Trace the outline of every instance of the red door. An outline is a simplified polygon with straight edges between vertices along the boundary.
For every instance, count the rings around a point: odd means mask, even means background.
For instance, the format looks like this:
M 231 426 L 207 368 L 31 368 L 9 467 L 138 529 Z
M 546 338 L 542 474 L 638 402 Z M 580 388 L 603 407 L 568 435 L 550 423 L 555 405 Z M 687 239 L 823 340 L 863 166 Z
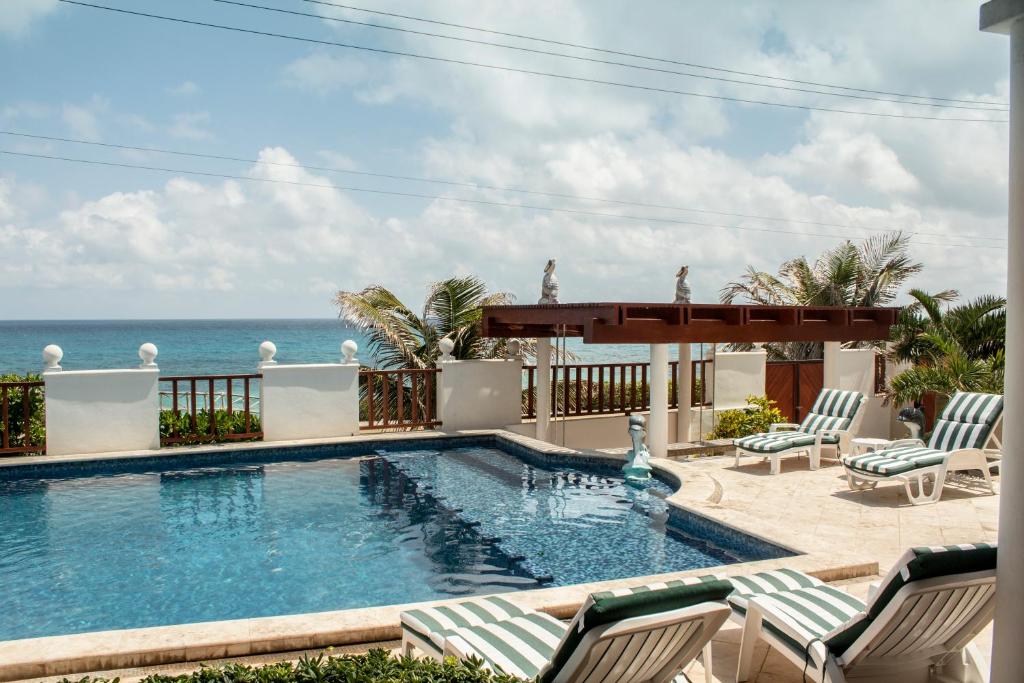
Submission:
M 800 422 L 809 410 L 823 387 L 823 361 L 773 361 L 766 364 L 766 396 L 775 402 L 787 421 Z

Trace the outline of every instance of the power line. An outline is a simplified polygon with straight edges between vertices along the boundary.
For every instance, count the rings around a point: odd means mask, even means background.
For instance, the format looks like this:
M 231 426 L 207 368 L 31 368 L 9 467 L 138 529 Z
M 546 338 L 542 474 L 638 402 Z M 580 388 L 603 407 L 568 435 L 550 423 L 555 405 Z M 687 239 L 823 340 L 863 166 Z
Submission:
M 22 152 L 0 149 L 0 154 L 90 165 L 179 174 L 254 182 L 289 185 L 419 199 L 531 210 L 571 215 L 620 219 L 653 223 L 680 225 L 741 231 L 793 235 L 804 237 L 812 236 L 833 239 L 841 236 L 832 234 L 800 232 L 769 228 L 731 225 L 676 219 L 608 213 L 488 200 L 450 197 L 435 195 L 357 187 L 253 177 L 229 174 L 85 159 Z M 941 243 L 917 242 L 916 244 L 953 248 L 997 249 L 1004 252 L 1006 247 L 955 243 Z
M 174 155 L 185 157 L 239 162 L 257 165 L 297 168 L 385 179 L 430 183 L 476 190 L 490 190 L 540 196 L 552 198 L 600 202 L 626 206 L 671 210 L 795 224 L 874 232 L 888 232 L 901 231 L 916 235 L 947 237 L 947 234 L 919 231 L 909 231 L 894 227 L 875 227 L 805 220 L 774 216 L 767 216 L 617 199 L 534 190 L 513 187 L 483 184 L 445 179 L 403 175 L 292 163 L 264 161 L 250 158 L 112 143 L 0 130 L 0 135 L 4 135 L 30 139 L 79 144 L 114 149 Z M 970 239 L 1006 242 L 1005 238 L 971 235 Z
M 323 15 L 255 4 L 238 0 L 211 0 L 217 3 L 290 15 L 337 22 L 359 26 L 499 48 L 578 61 L 607 65 L 726 83 L 752 86 L 792 92 L 815 94 L 851 99 L 882 102 L 947 109 L 1006 112 L 1007 108 L 1000 106 L 971 106 L 933 102 L 918 102 L 866 95 L 831 92 L 806 88 L 779 85 L 661 68 L 610 60 L 600 59 L 488 41 L 466 38 Z
M 707 65 L 673 59 L 655 57 L 632 52 L 609 49 L 515 33 L 477 27 L 391 12 L 370 9 L 323 0 L 301 0 L 304 2 L 413 21 L 491 34 L 615 55 L 709 70 L 719 72 L 791 83 L 888 96 L 933 100 L 971 104 L 986 104 L 1009 106 L 1008 103 L 988 100 L 973 100 L 913 94 L 863 88 L 788 78 Z
M 604 85 L 643 91 L 774 107 L 794 110 L 815 111 L 886 118 L 975 123 L 1008 123 L 1009 120 L 943 117 L 861 111 L 774 102 L 679 90 L 597 79 L 462 60 L 311 38 L 159 15 L 123 9 L 74 0 L 58 0 L 64 3 L 129 15 L 221 30 L 370 52 L 487 69 L 584 83 Z

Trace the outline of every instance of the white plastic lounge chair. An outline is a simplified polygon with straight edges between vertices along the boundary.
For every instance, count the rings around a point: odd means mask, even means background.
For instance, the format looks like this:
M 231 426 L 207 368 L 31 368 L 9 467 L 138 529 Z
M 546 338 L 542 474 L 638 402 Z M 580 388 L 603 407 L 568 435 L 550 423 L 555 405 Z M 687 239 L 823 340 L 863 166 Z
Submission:
M 841 458 L 851 490 L 864 490 L 873 488 L 881 481 L 898 481 L 904 483 L 909 500 L 916 505 L 934 503 L 940 499 L 947 473 L 955 471 L 980 470 L 990 490 L 994 494 L 988 460 L 983 449 L 991 442 L 1001 447 L 995 436 L 996 428 L 1002 418 L 1003 396 L 977 393 L 957 392 L 939 415 L 927 446 L 919 439 L 907 439 L 893 442 L 882 450 L 855 456 L 849 455 Z M 926 490 L 930 481 L 931 491 Z
M 744 623 L 736 681 L 748 680 L 755 644 L 760 637 L 803 670 L 805 679 L 833 683 L 860 680 L 882 683 L 909 683 L 940 682 L 981 683 L 986 680 L 984 659 L 971 642 L 991 620 L 994 613 L 997 553 L 995 544 L 913 548 L 905 553 L 892 569 L 866 604 L 848 594 L 804 575 L 809 587 L 729 596 L 730 606 Z
M 863 407 L 868 398 L 859 392 L 834 389 L 823 389 L 801 423 L 779 423 L 771 425 L 770 432 L 747 436 L 735 440 L 735 465 L 739 466 L 741 454 L 771 459 L 771 474 L 780 474 L 782 456 L 807 452 L 810 458 L 810 469 L 815 470 L 819 468 L 823 448 L 834 450 L 837 460 L 842 452 L 849 450 L 850 440 L 858 429 L 864 414 Z
M 709 576 L 591 594 L 569 625 L 543 613 L 527 612 L 520 616 L 445 630 L 442 635 L 444 655 L 465 659 L 472 657 L 482 660 L 487 668 L 531 680 L 537 678 L 544 683 L 596 683 L 600 681 L 615 681 L 619 683 L 667 683 L 674 680 L 682 669 L 703 652 L 706 682 L 712 682 L 710 640 L 731 614 L 725 598 L 733 590 L 730 583 Z M 402 614 L 403 633 L 414 623 Z M 437 642 L 432 634 L 425 634 L 431 643 Z M 422 629 L 427 625 L 421 621 L 417 626 Z

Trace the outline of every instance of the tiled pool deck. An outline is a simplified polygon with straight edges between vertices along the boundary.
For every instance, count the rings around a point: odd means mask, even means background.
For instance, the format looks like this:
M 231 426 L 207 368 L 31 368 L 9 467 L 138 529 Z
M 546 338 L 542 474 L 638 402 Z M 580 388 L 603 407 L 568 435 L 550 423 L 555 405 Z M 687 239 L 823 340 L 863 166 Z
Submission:
M 728 566 L 725 573 L 742 574 L 783 565 L 815 574 L 826 580 L 846 582 L 851 593 L 864 596 L 869 581 L 886 570 L 908 546 L 996 540 L 998 497 L 977 491 L 947 487 L 939 504 L 914 508 L 907 502 L 902 487 L 888 484 L 870 492 L 849 492 L 839 467 L 832 465 L 811 473 L 806 458 L 784 458 L 782 475 L 770 476 L 767 465 L 750 457 L 734 468 L 732 457 L 715 457 L 688 461 L 657 460 L 658 467 L 683 483 L 669 500 L 683 508 L 802 553 L 791 558 Z M 393 640 L 399 635 L 397 616 L 403 605 L 377 608 L 89 634 L 0 643 L 0 680 L 41 678 L 66 672 L 122 670 L 140 666 L 192 662 L 320 648 L 328 644 L 345 645 Z M 509 598 L 525 607 L 536 608 L 567 619 L 591 590 L 644 582 L 651 576 L 514 593 Z M 716 638 L 715 675 L 724 682 L 733 680 L 739 630 L 730 626 Z M 760 682 L 800 681 L 800 671 L 761 647 L 756 659 Z M 575 452 L 502 432 L 502 437 L 544 452 L 568 455 Z M 587 452 L 588 457 L 617 459 L 614 453 Z M 991 637 L 987 631 L 979 644 L 987 656 Z M 123 672 L 122 680 L 134 680 L 146 671 Z M 173 664 L 174 671 L 187 670 L 189 665 Z M 695 681 L 699 664 L 688 672 Z M 707 573 L 701 570 L 664 576 Z M 383 438 L 409 438 L 405 434 Z

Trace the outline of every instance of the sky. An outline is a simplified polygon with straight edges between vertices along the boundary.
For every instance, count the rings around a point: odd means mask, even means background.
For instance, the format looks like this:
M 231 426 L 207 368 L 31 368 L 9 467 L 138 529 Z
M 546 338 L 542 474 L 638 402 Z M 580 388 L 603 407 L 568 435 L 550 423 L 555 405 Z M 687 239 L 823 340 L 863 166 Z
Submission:
M 557 258 L 561 301 L 672 300 L 678 266 L 688 263 L 694 302 L 716 302 L 721 288 L 751 267 L 774 272 L 783 261 L 896 228 L 913 233 L 911 255 L 926 267 L 909 285 L 932 291 L 955 287 L 965 296 L 1005 293 L 1008 126 L 1005 112 L 853 99 L 664 73 L 673 71 L 808 89 L 822 88 L 702 68 L 709 67 L 816 83 L 983 103 L 1008 101 L 1008 40 L 978 31 L 978 4 L 959 0 L 716 2 L 581 0 L 346 0 L 357 7 L 653 57 L 653 61 L 295 0 L 243 0 L 251 4 L 316 15 L 298 16 L 211 0 L 87 0 L 93 4 L 322 41 L 313 43 L 170 22 L 47 0 L 4 0 L 0 5 L 0 131 L 234 158 L 210 159 L 0 134 L 2 151 L 164 169 L 153 170 L 0 154 L 0 319 L 331 317 L 333 292 L 382 284 L 417 308 L 430 282 L 469 273 L 529 304 L 537 300 L 546 259 Z M 332 21 L 328 17 L 649 67 L 644 70 Z M 668 93 L 657 89 L 859 112 L 971 119 L 935 121 L 787 108 Z M 402 56 L 396 52 L 629 84 L 630 88 Z M 396 180 L 368 174 L 396 175 L 433 180 Z

